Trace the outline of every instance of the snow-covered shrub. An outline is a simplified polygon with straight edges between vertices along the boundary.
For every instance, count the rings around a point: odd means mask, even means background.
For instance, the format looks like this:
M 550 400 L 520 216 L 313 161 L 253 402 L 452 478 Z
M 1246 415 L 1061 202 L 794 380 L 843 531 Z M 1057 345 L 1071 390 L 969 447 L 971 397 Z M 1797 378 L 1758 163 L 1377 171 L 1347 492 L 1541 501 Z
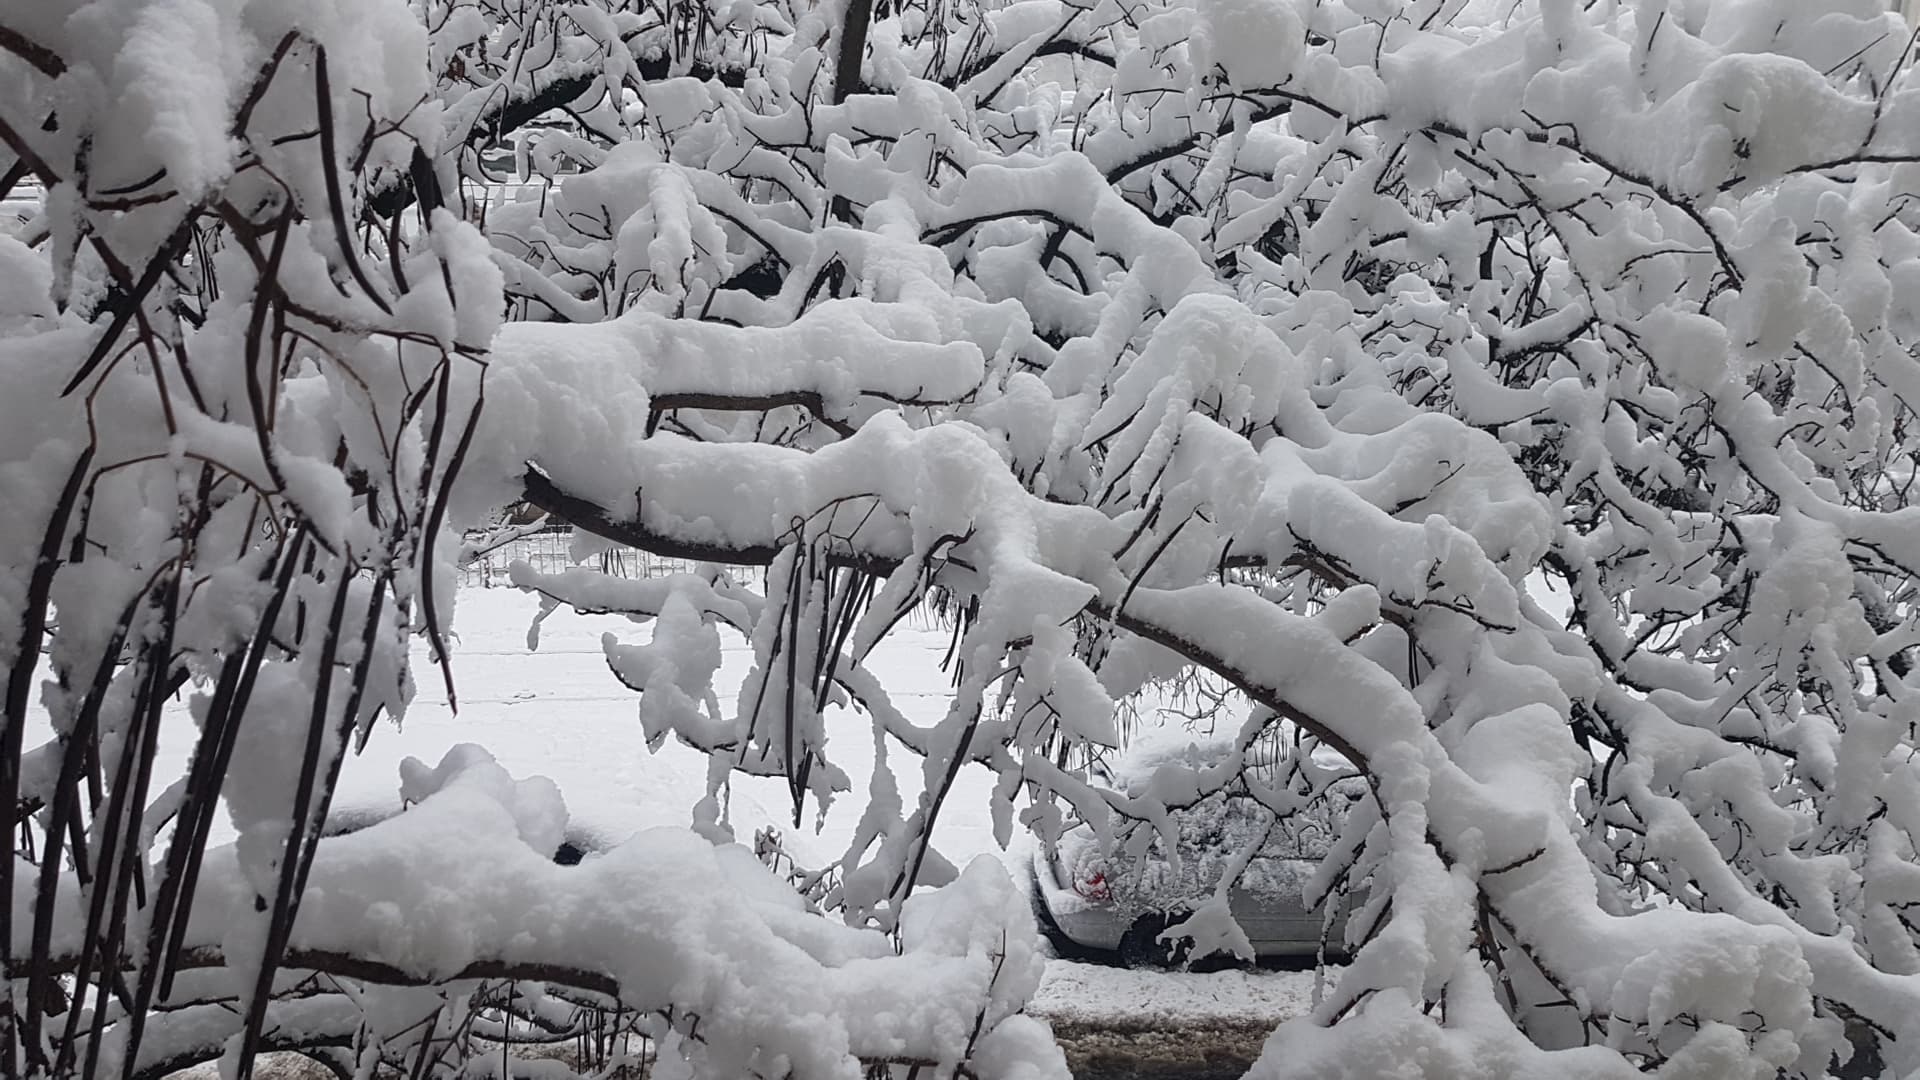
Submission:
M 845 927 L 794 932 L 975 958 L 992 874 L 948 864 L 929 843 L 960 765 L 996 770 L 995 828 L 1163 827 L 1172 809 L 1231 791 L 1282 819 L 1339 776 L 1272 784 L 1246 765 L 1284 727 L 1367 777 L 1318 881 L 1368 883 L 1352 962 L 1313 1015 L 1288 1023 L 1255 1069 L 1261 1076 L 1820 1076 L 1865 1032 L 1903 1070 L 1920 1067 L 1920 767 L 1914 761 L 1920 511 L 1909 506 L 1920 396 L 1920 94 L 1911 35 L 1877 0 L 902 0 L 899 4 L 453 1 L 17 4 L 0 26 L 1 187 L 38 182 L 35 217 L 0 240 L 0 660 L 8 665 L 3 1043 L 23 1071 L 90 1071 L 182 1030 L 156 1001 L 233 1000 L 196 1046 L 297 1045 L 339 1061 L 492 1069 L 462 1041 L 475 1024 L 569 1023 L 555 1002 L 618 998 L 682 1027 L 673 1043 L 714 1075 L 844 1074 L 862 1059 L 1018 1076 L 1059 1065 L 1017 1009 L 1030 968 L 1016 927 L 989 964 L 954 965 L 920 1043 L 784 1042 L 787 1018 L 761 999 L 631 984 L 629 969 L 582 972 L 568 924 L 589 935 L 612 901 L 590 890 L 551 927 L 478 919 L 471 939 L 413 954 L 434 906 L 402 896 L 332 941 L 294 920 L 345 864 L 316 841 L 334 764 L 353 733 L 406 703 L 405 635 L 439 633 L 458 544 L 433 540 L 521 499 L 606 540 L 715 566 L 660 582 L 518 572 L 517 584 L 586 609 L 633 613 L 652 624 L 646 642 L 609 640 L 650 741 L 669 736 L 713 754 L 716 792 L 732 771 L 783 777 L 804 805 L 857 796 L 866 805 L 854 844 L 813 879 Z M 1113 791 L 1088 766 L 1120 733 L 1115 711 L 1143 689 L 1203 668 L 1255 703 L 1220 760 Z M 955 614 L 954 695 L 931 726 L 904 718 L 863 660 L 903 615 L 931 597 Z M 161 701 L 193 685 L 195 774 L 147 772 Z M 846 794 L 848 754 L 910 756 L 925 792 Z M 520 796 L 470 807 L 531 875 L 549 825 L 507 828 Z M 713 687 L 722 632 L 745 635 L 756 655 L 737 702 Z M 873 719 L 871 743 L 828 746 L 822 714 L 852 706 Z M 204 824 L 223 791 L 242 840 L 203 860 Z M 632 854 L 702 864 L 683 835 Z M 35 748 L 19 734 L 37 700 L 57 737 Z M 630 920 L 639 935 L 697 931 L 660 915 Z M 503 192 L 496 147 L 513 145 L 515 192 Z M 763 590 L 717 568 L 765 568 Z

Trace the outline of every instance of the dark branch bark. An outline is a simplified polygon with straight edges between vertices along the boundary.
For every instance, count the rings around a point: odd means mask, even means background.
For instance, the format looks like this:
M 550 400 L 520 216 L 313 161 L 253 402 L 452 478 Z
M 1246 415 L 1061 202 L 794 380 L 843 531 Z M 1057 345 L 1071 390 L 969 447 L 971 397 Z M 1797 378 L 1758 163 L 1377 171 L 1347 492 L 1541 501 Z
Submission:
M 1033 59 L 1051 56 L 1075 56 L 1111 67 L 1116 63 L 1112 54 L 1084 41 L 1061 38 L 1046 42 L 1035 51 Z M 961 84 L 985 71 L 1007 54 L 1006 48 L 984 53 L 962 66 L 949 82 L 950 88 Z
M 523 477 L 524 500 L 595 535 L 663 557 L 732 565 L 763 566 L 772 561 L 780 549 L 778 545 L 727 545 L 672 536 L 650 528 L 641 520 L 619 519 L 597 504 L 565 491 L 531 463 Z M 836 555 L 836 562 L 857 567 L 880 576 L 891 573 L 904 558 L 869 553 Z
M 66 67 L 63 59 L 51 50 L 34 42 L 13 28 L 0 23 L 0 48 L 13 53 L 29 63 L 46 75 L 56 78 L 65 73 Z
M 852 94 L 863 88 L 861 69 L 872 16 L 874 0 L 845 0 L 847 5 L 845 19 L 841 28 L 837 45 L 835 74 L 832 99 L 834 104 L 841 104 Z

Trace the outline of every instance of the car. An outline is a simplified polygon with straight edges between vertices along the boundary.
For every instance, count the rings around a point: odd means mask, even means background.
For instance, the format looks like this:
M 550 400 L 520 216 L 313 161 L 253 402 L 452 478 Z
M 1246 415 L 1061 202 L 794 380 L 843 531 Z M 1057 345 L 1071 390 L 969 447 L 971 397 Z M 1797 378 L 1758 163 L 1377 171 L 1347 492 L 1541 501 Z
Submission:
M 1240 784 L 1174 813 L 1179 860 L 1168 858 L 1163 839 L 1150 825 L 1131 823 L 1117 835 L 1113 850 L 1106 850 L 1085 822 L 1069 829 L 1051 849 L 1037 845 L 1030 862 L 1036 919 L 1059 955 L 1072 959 L 1118 962 L 1131 966 L 1201 962 L 1213 967 L 1232 958 L 1191 957 L 1192 939 L 1162 940 L 1163 935 L 1211 897 L 1236 855 L 1255 843 L 1261 845 L 1228 891 L 1228 908 L 1260 962 L 1296 962 L 1343 955 L 1345 921 L 1352 904 L 1341 904 L 1329 923 L 1325 903 L 1307 904 L 1304 894 L 1356 800 L 1368 794 L 1364 779 L 1349 775 L 1327 786 L 1322 797 L 1278 823 Z M 1109 770 L 1115 789 L 1136 796 L 1148 790 L 1166 765 L 1206 768 L 1230 750 L 1225 740 L 1162 740 L 1131 748 Z M 1278 765 L 1255 766 L 1256 775 L 1277 776 Z

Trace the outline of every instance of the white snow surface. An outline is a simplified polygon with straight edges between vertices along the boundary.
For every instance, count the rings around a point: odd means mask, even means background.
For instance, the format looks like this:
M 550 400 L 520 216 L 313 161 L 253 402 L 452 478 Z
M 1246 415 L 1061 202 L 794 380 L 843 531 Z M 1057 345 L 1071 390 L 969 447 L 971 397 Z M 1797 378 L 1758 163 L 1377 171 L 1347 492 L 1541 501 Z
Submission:
M 1311 971 L 1223 970 L 1209 973 L 1105 966 L 1055 958 L 1047 961 L 1043 978 L 1028 1007 L 1036 1015 L 1056 1023 L 1143 1030 L 1176 1031 L 1183 1027 L 1212 1023 L 1274 1025 L 1308 1013 L 1313 1005 L 1317 975 Z

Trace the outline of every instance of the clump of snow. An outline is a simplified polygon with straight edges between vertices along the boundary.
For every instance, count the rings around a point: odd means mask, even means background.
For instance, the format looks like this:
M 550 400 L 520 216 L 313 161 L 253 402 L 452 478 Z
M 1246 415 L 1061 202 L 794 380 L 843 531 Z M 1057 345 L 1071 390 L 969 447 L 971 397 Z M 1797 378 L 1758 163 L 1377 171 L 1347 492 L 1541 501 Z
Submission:
M 916 897 L 902 915 L 902 955 L 894 956 L 878 931 L 854 932 L 798 910 L 798 898 L 772 880 L 748 852 L 669 827 L 646 830 L 573 868 L 548 861 L 565 821 L 564 807 L 548 781 L 514 779 L 482 750 L 458 746 L 433 769 L 410 759 L 403 767 L 403 793 L 417 802 L 397 817 L 321 842 L 291 942 L 294 948 L 356 955 L 428 979 L 451 979 L 478 963 L 570 968 L 615 981 L 628 1009 L 674 1009 L 700 1018 L 701 1041 L 693 1048 L 696 1075 L 735 1075 L 761 1061 L 786 1060 L 796 1076 L 858 1077 L 858 1058 L 961 1062 L 1004 1022 L 1016 1026 L 984 1047 L 1003 1076 L 1065 1075 L 1059 1052 L 1019 1015 L 1040 979 L 1043 965 L 1029 911 L 997 859 L 976 859 L 950 887 Z M 230 849 L 210 851 L 188 935 L 189 945 L 222 940 L 253 897 Z M 742 874 L 763 880 L 742 889 Z
M 1190 42 L 1195 67 L 1203 71 L 1216 65 L 1225 73 L 1227 85 L 1239 90 L 1285 85 L 1305 50 L 1305 27 L 1291 0 L 1200 0 L 1196 6 L 1198 16 Z

